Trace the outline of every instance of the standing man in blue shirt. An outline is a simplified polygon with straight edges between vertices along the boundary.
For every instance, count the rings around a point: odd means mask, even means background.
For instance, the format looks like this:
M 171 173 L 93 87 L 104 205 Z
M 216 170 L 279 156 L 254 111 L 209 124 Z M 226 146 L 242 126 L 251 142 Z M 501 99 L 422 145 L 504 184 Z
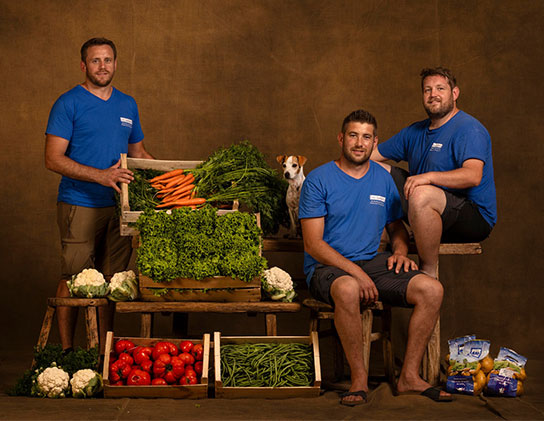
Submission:
M 126 270 L 131 254 L 130 237 L 120 237 L 119 220 L 115 212 L 115 192 L 120 192 L 119 183 L 130 183 L 134 176 L 130 170 L 120 168 L 120 153 L 126 153 L 132 157 L 153 159 L 144 146 L 137 105 L 133 98 L 115 89 L 111 84 L 117 65 L 117 51 L 113 42 L 104 38 L 93 38 L 84 43 L 81 49 L 81 69 L 85 75 L 85 81 L 59 97 L 51 109 L 46 132 L 45 155 L 45 168 L 62 175 L 57 198 L 57 221 L 60 230 L 62 247 L 61 266 L 62 276 L 57 288 L 56 297 L 70 297 L 66 281 L 86 268 L 95 268 L 107 276 Z M 64 350 L 72 350 L 74 333 L 77 317 L 77 308 L 59 307 L 57 313 L 61 341 Z M 100 334 L 103 348 L 105 333 L 113 315 L 108 309 L 100 308 Z
M 304 268 L 311 295 L 321 301 L 331 304 L 334 308 L 334 322 L 351 370 L 351 388 L 342 396 L 341 403 L 350 406 L 366 403 L 368 388 L 368 374 L 364 367 L 360 305 L 372 303 L 379 299 L 391 305 L 413 308 L 408 329 L 408 338 L 404 361 L 397 387 L 398 393 L 418 393 L 437 401 L 451 401 L 451 395 L 431 386 L 419 376 L 419 370 L 425 349 L 438 317 L 443 295 L 442 285 L 435 279 L 417 270 L 416 264 L 408 258 L 408 234 L 402 222 L 402 210 L 397 189 L 388 172 L 369 158 L 378 141 L 376 119 L 364 109 L 353 112 L 345 118 L 338 139 L 342 151 L 339 160 L 329 162 L 313 170 L 306 179 L 301 190 L 299 210 L 305 250 Z M 388 231 L 393 253 L 377 253 L 384 227 Z
M 445 68 L 422 69 L 421 80 L 424 108 L 428 115 L 428 119 L 414 123 L 374 149 L 371 159 L 380 162 L 390 159 L 408 161 L 409 173 L 402 169 L 382 164 L 391 174 L 399 190 L 408 222 L 413 231 L 420 260 L 420 269 L 436 279 L 439 247 L 441 242 L 478 242 L 488 237 L 497 220 L 497 211 L 490 134 L 479 121 L 457 108 L 457 101 L 460 91 L 453 73 Z

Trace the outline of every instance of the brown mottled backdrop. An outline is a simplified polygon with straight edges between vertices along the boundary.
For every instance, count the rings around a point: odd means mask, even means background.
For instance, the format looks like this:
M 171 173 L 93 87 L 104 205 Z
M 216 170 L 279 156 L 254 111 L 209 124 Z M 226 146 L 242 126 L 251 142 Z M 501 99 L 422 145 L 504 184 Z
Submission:
M 14 343 L 29 346 L 36 341 L 45 308 L 45 298 L 53 295 L 59 274 L 59 243 L 55 217 L 56 193 L 59 177 L 43 167 L 44 132 L 50 108 L 58 96 L 84 80 L 79 68 L 79 46 L 90 37 L 105 36 L 116 41 L 119 53 L 115 86 L 134 97 L 138 103 L 147 147 L 156 157 L 164 159 L 204 159 L 217 148 L 244 139 L 252 140 L 272 164 L 277 153 L 303 154 L 310 158 L 305 172 L 337 156 L 336 135 L 344 115 L 361 106 L 376 114 L 382 141 L 413 121 L 423 118 L 418 73 L 423 66 L 448 65 L 457 76 L 461 92 L 459 107 L 478 118 L 491 132 L 498 199 L 499 221 L 480 256 L 454 256 L 441 258 L 441 278 L 447 290 L 442 315 L 443 346 L 449 337 L 471 333 L 491 340 L 495 351 L 503 345 L 535 359 L 544 345 L 542 253 L 543 104 L 542 91 L 544 2 L 531 0 L 485 1 L 434 0 L 425 1 L 317 0 L 265 0 L 121 1 L 107 0 L 0 0 L 0 92 L 1 182 L 0 274 L 2 298 L 0 348 Z M 222 329 L 220 318 L 212 329 Z

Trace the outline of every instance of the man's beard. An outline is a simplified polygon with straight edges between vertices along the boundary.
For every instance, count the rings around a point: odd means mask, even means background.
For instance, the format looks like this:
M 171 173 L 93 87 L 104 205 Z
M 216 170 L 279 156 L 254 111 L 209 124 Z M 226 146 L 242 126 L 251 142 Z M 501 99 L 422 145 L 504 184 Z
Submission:
M 86 74 L 87 78 L 96 86 L 100 87 L 104 87 L 108 86 L 111 82 L 113 78 L 114 73 L 109 73 L 109 78 L 102 80 L 97 79 L 94 75 L 90 73 L 87 68 Z
M 439 119 L 445 116 L 453 110 L 454 106 L 453 99 L 448 103 L 440 103 L 440 107 L 434 111 L 433 112 L 425 102 L 424 104 L 424 108 L 430 119 Z
M 360 166 L 366 163 L 370 158 L 370 154 L 368 153 L 358 158 L 352 155 L 350 150 L 347 150 L 344 146 L 343 151 L 343 155 L 347 161 L 357 166 Z

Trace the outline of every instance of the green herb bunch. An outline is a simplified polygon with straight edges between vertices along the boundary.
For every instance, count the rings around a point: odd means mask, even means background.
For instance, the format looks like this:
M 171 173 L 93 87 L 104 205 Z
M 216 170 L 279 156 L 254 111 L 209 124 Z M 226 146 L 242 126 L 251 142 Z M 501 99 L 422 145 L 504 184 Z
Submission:
M 137 226 L 140 232 L 141 245 L 138 251 L 137 264 L 140 272 L 157 282 L 167 282 L 177 278 L 201 279 L 214 276 L 227 276 L 249 282 L 266 268 L 266 260 L 259 254 L 262 231 L 258 226 L 254 215 L 242 212 L 232 212 L 218 217 L 216 208 L 206 206 L 198 210 L 192 210 L 187 208 L 173 209 L 171 213 L 146 210 L 137 221 Z
M 247 140 L 226 148 L 221 148 L 214 152 L 208 159 L 192 170 L 198 190 L 199 197 L 204 197 L 210 202 L 222 203 L 237 200 L 250 211 L 254 213 L 260 213 L 262 230 L 266 234 L 277 233 L 280 224 L 287 224 L 288 216 L 285 198 L 288 184 L 284 179 L 279 177 L 276 171 L 269 166 L 258 149 Z

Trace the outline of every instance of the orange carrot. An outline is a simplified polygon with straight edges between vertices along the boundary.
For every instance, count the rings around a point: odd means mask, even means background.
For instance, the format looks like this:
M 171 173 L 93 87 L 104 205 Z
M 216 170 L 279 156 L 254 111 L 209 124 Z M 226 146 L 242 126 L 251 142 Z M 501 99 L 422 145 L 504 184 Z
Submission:
M 168 179 L 168 183 L 163 187 L 166 189 L 176 186 L 182 182 L 186 177 L 184 174 L 181 174 L 181 175 Z
M 160 208 L 172 206 L 183 206 L 198 205 L 206 203 L 206 199 L 202 198 L 193 198 L 195 199 L 190 199 L 180 200 L 163 204 L 158 205 L 155 207 Z
M 163 181 L 172 177 L 177 176 L 184 173 L 184 169 L 176 169 L 178 170 L 173 170 L 160 175 L 159 175 L 147 181 L 151 183 L 158 181 Z
M 166 203 L 175 201 L 180 200 L 183 198 L 190 198 L 190 192 L 188 191 L 186 192 L 179 193 L 173 196 L 164 197 L 161 203 Z

